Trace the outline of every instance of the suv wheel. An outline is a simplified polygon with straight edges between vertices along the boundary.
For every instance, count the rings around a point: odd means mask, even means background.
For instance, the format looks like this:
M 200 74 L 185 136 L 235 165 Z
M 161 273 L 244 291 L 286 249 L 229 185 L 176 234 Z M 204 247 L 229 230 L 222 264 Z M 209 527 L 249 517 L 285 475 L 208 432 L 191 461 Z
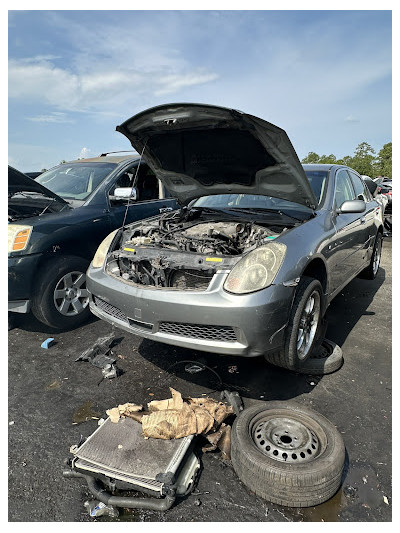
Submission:
M 62 256 L 46 264 L 38 284 L 32 304 L 32 312 L 38 320 L 53 328 L 60 329 L 66 329 L 74 327 L 84 322 L 90 316 L 89 305 L 89 293 L 86 287 L 86 271 L 89 265 L 88 261 L 74 256 Z

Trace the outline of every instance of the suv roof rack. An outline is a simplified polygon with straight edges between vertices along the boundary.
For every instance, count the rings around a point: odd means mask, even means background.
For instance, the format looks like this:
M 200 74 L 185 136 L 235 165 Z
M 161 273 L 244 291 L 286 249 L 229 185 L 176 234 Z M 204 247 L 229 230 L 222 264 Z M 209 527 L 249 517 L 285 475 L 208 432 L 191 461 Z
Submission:
M 100 157 L 104 157 L 111 154 L 122 153 L 137 153 L 133 150 L 129 150 L 124 151 L 115 151 L 102 153 L 98 156 Z

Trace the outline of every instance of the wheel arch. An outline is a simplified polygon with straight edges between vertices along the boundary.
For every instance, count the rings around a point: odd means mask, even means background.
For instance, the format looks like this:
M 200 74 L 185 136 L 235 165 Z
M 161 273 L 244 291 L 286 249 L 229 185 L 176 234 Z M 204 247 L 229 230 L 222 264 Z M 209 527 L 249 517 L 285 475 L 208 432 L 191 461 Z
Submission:
M 323 294 L 326 295 L 328 287 L 328 278 L 326 265 L 323 259 L 319 257 L 314 258 L 307 264 L 302 273 L 302 276 L 310 277 L 316 279 L 320 282 L 323 289 Z

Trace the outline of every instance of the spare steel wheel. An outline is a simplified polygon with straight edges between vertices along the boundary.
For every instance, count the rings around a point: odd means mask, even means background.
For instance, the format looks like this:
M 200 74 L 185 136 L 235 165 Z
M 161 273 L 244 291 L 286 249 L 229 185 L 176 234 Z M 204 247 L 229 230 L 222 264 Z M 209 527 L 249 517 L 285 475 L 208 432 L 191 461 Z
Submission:
M 231 439 L 231 455 L 233 467 L 241 481 L 252 491 L 271 502 L 290 507 L 306 507 L 318 505 L 332 497 L 340 487 L 345 459 L 345 448 L 341 435 L 332 423 L 320 414 L 293 402 L 285 402 L 271 401 L 246 409 L 236 419 L 233 425 Z

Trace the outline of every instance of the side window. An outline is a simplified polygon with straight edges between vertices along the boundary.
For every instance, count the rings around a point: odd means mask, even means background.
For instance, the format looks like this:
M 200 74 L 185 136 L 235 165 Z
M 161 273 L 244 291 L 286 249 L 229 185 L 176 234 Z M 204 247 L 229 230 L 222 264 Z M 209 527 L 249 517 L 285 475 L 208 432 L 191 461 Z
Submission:
M 346 201 L 350 200 L 354 200 L 355 198 L 354 190 L 349 176 L 346 171 L 341 170 L 337 173 L 336 177 L 335 200 L 337 208 L 338 208 Z
M 134 186 L 136 187 L 136 202 L 147 201 L 160 198 L 160 190 L 159 181 L 153 172 L 147 165 L 142 163 L 138 170 L 136 165 L 124 171 L 117 179 L 110 191 L 110 199 L 113 205 L 120 205 L 128 202 L 128 198 L 124 199 L 119 198 L 118 200 L 112 197 L 116 188 L 128 188 Z
M 143 165 L 139 170 L 136 183 L 137 197 L 137 201 L 146 201 L 150 200 L 159 199 L 160 195 L 160 190 L 159 181 L 152 170 L 146 165 Z
M 350 172 L 351 179 L 355 190 L 356 195 L 356 199 L 366 201 L 367 203 L 368 199 L 367 196 L 365 192 L 364 182 L 355 174 L 352 172 Z

